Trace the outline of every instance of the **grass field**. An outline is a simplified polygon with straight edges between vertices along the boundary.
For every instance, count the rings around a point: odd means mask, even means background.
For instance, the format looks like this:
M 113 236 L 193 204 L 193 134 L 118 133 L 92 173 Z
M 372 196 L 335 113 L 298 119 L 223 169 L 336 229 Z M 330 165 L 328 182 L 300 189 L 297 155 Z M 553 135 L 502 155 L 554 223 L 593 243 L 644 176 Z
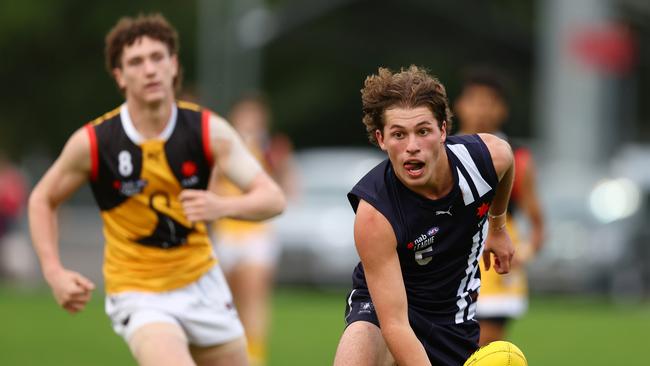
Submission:
M 537 298 L 532 299 L 531 309 L 527 316 L 513 325 L 511 339 L 526 353 L 530 365 L 539 366 L 650 365 L 645 352 L 650 346 L 650 303 L 641 304 L 615 305 L 601 299 L 556 297 Z M 83 313 L 72 316 L 58 309 L 47 290 L 19 290 L 0 285 L 0 312 L 2 332 L 0 332 L 0 365 L 7 366 L 51 365 L 72 366 L 135 365 L 120 338 L 114 335 L 104 314 L 101 296 L 97 296 Z M 283 288 L 276 292 L 273 307 L 273 328 L 270 341 L 270 364 L 275 366 L 308 365 L 330 365 L 343 325 L 343 309 L 346 290 L 316 291 L 307 289 Z

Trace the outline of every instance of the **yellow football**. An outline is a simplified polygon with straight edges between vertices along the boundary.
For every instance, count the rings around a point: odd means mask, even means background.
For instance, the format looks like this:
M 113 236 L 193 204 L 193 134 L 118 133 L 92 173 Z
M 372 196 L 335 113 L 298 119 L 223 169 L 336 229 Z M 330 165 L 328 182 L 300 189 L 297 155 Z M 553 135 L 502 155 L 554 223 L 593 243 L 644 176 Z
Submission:
M 520 349 L 512 343 L 505 341 L 494 341 L 480 348 L 470 356 L 464 364 L 464 366 L 528 366 L 527 361 L 524 355 Z

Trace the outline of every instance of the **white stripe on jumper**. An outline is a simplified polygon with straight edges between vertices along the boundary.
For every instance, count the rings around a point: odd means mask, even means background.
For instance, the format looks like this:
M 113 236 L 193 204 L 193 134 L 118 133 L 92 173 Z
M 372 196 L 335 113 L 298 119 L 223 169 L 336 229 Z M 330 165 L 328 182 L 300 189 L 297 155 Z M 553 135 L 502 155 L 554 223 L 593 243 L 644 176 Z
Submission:
M 477 259 L 482 243 L 479 241 L 482 233 L 478 232 L 473 236 L 473 242 L 470 253 L 468 257 L 466 271 L 465 269 L 466 276 L 462 279 L 456 294 L 460 297 L 457 302 L 458 309 L 459 309 L 455 316 L 455 322 L 458 324 L 464 322 L 464 314 L 465 308 L 469 305 L 466 299 L 469 295 L 466 286 L 472 275 L 472 274 L 476 272 L 476 267 L 478 267 Z
M 476 187 L 480 197 L 484 195 L 492 189 L 488 183 L 484 180 L 480 172 L 472 158 L 469 152 L 465 146 L 461 144 L 457 144 L 453 145 L 448 145 L 451 151 L 456 155 L 463 165 L 469 174 L 472 180 Z
M 459 181 L 459 186 L 461 190 L 465 206 L 466 205 L 467 206 L 471 204 L 475 201 L 475 199 L 471 190 L 464 176 L 461 172 L 459 168 L 457 168 Z

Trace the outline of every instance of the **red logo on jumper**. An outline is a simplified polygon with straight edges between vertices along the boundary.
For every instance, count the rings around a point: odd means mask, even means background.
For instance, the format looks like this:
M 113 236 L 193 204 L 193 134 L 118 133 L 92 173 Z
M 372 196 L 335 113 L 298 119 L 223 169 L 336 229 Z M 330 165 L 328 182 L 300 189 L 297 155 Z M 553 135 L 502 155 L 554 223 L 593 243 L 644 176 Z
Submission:
M 414 245 L 414 244 L 413 242 L 409 242 L 407 245 L 408 250 L 409 249 L 413 249 Z
M 482 203 L 477 209 L 477 215 L 479 218 L 483 218 L 485 216 L 489 209 L 489 205 L 486 203 Z
M 197 167 L 195 163 L 191 161 L 186 161 L 182 163 L 181 172 L 185 177 L 189 177 L 193 175 L 197 172 Z
M 120 189 L 122 185 L 120 181 L 118 180 L 114 180 L 113 183 L 113 188 L 117 190 L 119 190 Z

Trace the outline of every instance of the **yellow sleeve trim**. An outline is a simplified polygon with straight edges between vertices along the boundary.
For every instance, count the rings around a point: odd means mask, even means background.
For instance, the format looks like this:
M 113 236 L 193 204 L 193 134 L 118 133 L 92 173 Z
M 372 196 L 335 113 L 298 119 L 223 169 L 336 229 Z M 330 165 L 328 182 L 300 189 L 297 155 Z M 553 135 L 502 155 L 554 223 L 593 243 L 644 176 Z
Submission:
M 116 107 L 116 108 L 95 119 L 90 122 L 92 125 L 96 125 L 100 124 L 105 121 L 111 119 L 120 113 L 120 107 Z
M 177 106 L 180 108 L 185 109 L 189 109 L 197 112 L 201 111 L 202 108 L 198 105 L 194 103 L 180 100 L 177 101 Z

